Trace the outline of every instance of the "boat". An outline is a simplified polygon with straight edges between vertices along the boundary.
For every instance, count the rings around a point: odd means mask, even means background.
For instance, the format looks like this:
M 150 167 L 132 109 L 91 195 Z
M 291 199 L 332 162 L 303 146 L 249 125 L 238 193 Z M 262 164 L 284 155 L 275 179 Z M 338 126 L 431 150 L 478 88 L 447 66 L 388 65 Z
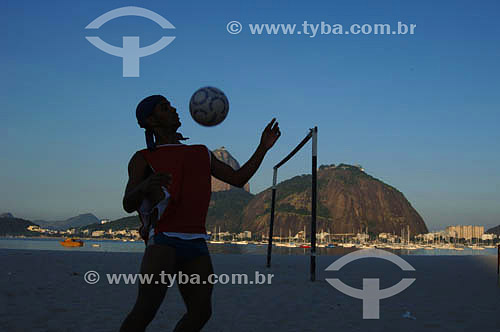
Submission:
M 93 245 L 92 243 L 92 247 L 100 247 L 100 244 L 98 244 L 94 243 Z
M 302 244 L 298 247 L 303 248 L 311 248 L 311 245 L 306 244 Z
M 216 227 L 214 227 L 214 232 L 212 233 L 211 236 L 212 237 L 212 234 L 214 235 L 208 242 L 212 244 L 223 244 L 226 242 L 220 239 L 220 226 L 219 228 L 219 232 L 216 232 Z
M 331 243 L 328 244 L 324 247 L 329 248 L 335 248 L 335 245 Z
M 60 241 L 60 243 L 62 246 L 69 247 L 81 247 L 84 245 L 83 241 L 79 240 L 77 240 L 70 238 L 66 238 L 65 241 Z

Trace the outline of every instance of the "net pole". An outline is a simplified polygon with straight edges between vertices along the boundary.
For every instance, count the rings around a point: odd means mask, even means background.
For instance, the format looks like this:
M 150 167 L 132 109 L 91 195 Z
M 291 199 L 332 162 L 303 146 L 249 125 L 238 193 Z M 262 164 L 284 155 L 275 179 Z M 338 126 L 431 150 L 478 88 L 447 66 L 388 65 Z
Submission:
M 311 281 L 315 281 L 316 275 L 316 225 L 317 191 L 317 126 L 311 129 L 312 135 L 312 184 L 311 207 L 311 244 L 310 267 L 310 275 Z
M 271 262 L 272 244 L 273 230 L 275 210 L 276 188 L 277 176 L 277 170 L 297 153 L 312 137 L 313 129 L 310 129 L 308 134 L 286 157 L 273 167 L 273 178 L 272 197 L 271 212 L 269 230 L 268 246 L 267 255 L 267 262 L 266 266 L 270 268 Z
M 272 242 L 273 236 L 274 217 L 275 213 L 275 206 L 276 192 L 277 174 L 278 168 L 274 166 L 273 171 L 273 180 L 272 195 L 271 212 L 269 230 L 268 242 L 267 257 L 267 262 L 266 266 L 269 268 L 271 265 Z
M 500 287 L 500 244 L 498 244 L 497 247 L 497 280 Z

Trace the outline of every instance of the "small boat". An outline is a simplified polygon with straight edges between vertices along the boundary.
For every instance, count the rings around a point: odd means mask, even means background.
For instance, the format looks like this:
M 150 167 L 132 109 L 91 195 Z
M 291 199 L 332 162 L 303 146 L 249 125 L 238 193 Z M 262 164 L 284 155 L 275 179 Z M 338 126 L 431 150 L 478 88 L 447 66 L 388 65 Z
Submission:
M 207 242 L 214 244 L 224 244 L 224 241 L 214 240 L 210 240 Z
M 92 243 L 92 247 L 100 247 L 100 244 L 98 244 L 94 243 L 93 245 Z
M 65 241 L 60 241 L 60 243 L 62 246 L 69 247 L 81 247 L 84 245 L 83 241 L 79 240 L 77 240 L 70 238 L 66 238 Z
M 302 248 L 311 248 L 311 246 L 306 244 L 303 244 L 298 247 Z
M 330 243 L 326 245 L 326 248 L 335 248 L 335 245 L 331 243 Z

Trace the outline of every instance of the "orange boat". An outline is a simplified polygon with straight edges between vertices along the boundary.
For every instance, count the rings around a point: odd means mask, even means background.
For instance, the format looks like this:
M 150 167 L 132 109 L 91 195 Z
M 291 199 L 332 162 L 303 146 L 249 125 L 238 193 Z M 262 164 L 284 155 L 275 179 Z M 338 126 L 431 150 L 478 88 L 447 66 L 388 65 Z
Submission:
M 79 240 L 72 239 L 67 237 L 65 241 L 60 241 L 60 243 L 62 246 L 69 247 L 81 247 L 84 245 L 83 241 Z

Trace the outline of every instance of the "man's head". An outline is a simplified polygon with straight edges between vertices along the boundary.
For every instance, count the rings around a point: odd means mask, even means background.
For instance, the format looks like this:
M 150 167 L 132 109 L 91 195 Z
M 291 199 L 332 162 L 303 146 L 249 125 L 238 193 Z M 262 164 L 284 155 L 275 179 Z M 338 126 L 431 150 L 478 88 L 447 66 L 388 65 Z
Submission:
M 152 95 L 142 100 L 138 105 L 136 111 L 136 116 L 140 127 L 147 129 L 152 129 L 158 127 L 172 130 L 174 133 L 181 125 L 178 114 L 175 109 L 166 98 L 160 95 Z
M 149 150 L 154 150 L 156 145 L 154 138 L 154 131 L 158 132 L 160 130 L 166 130 L 167 132 L 176 133 L 177 129 L 182 126 L 175 108 L 171 106 L 170 102 L 164 97 L 160 95 L 153 95 L 143 99 L 138 105 L 136 109 L 136 116 L 140 127 L 145 128 L 146 130 L 146 142 Z

